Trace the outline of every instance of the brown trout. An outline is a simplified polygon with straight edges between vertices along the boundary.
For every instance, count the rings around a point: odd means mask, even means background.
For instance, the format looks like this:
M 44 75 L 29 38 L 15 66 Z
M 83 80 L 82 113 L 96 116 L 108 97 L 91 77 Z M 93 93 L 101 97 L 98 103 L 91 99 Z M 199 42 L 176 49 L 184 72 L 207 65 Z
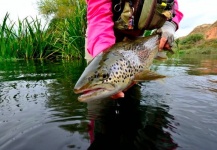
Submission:
M 94 58 L 88 66 L 87 66 L 77 82 L 74 88 L 74 92 L 77 94 L 83 94 L 77 98 L 82 102 L 86 102 L 94 100 L 106 98 L 126 89 L 134 82 L 149 80 L 152 80 L 165 77 L 166 76 L 159 75 L 155 73 L 150 71 L 150 67 L 155 57 L 158 52 L 159 40 L 160 36 L 157 34 L 146 37 L 142 37 L 135 40 L 129 41 L 120 42 L 115 44 L 110 48 L 102 52 Z

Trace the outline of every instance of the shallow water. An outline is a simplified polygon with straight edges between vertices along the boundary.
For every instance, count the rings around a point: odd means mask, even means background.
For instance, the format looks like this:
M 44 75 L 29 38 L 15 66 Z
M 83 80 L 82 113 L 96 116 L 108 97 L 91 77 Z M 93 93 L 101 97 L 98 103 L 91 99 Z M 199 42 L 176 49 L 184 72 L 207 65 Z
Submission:
M 124 99 L 114 100 L 106 99 L 89 103 L 81 103 L 77 101 L 78 95 L 75 95 L 72 90 L 75 83 L 84 69 L 85 65 L 80 62 L 61 61 L 57 62 L 45 61 L 13 61 L 0 62 L 0 150 L 49 150 L 88 149 L 127 149 L 131 150 L 136 149 L 179 149 L 216 150 L 217 144 L 217 56 L 193 55 L 195 56 L 184 56 L 176 59 L 172 58 L 165 61 L 155 61 L 152 69 L 159 73 L 168 76 L 164 79 L 141 83 L 128 90 Z

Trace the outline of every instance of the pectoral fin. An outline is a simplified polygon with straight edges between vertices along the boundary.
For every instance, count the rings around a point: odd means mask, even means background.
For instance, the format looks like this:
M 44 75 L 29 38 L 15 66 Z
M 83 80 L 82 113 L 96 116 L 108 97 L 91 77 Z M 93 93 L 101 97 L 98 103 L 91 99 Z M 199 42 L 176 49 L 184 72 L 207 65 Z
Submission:
M 157 80 L 155 79 L 165 78 L 166 76 L 158 74 L 149 70 L 146 70 L 142 72 L 135 75 L 134 81 L 139 82 L 151 80 Z

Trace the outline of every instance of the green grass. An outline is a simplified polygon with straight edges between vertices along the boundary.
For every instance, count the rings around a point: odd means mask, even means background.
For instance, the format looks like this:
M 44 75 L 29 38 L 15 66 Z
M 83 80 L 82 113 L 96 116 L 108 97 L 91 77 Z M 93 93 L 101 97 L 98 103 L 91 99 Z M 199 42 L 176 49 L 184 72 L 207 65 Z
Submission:
M 0 23 L 0 59 L 57 59 L 80 59 L 84 57 L 85 34 L 86 24 L 86 17 L 85 19 L 86 11 L 86 7 L 85 3 L 77 3 L 77 6 L 74 12 L 72 13 L 70 18 L 66 18 L 59 20 L 53 25 L 52 23 L 48 24 L 42 24 L 41 20 L 37 18 L 31 18 L 31 17 L 20 20 L 18 19 L 17 23 L 10 20 L 8 12 L 5 16 L 2 23 Z
M 12 29 L 13 31 L 14 24 L 12 24 L 9 26 L 6 24 L 8 19 L 9 14 L 5 14 L 7 15 L 5 16 L 2 24 L 0 24 L 0 58 L 3 57 L 5 58 L 12 57 L 12 58 L 15 57 L 14 45 L 16 48 L 16 44 L 15 42 L 13 46 L 11 43 L 11 41 L 12 41 L 16 42 L 14 40 L 16 37 L 16 35 L 14 35 Z M 9 50 L 10 48 L 10 52 Z
M 193 34 L 188 36 L 187 36 L 181 39 L 176 39 L 174 48 L 176 51 L 176 53 L 183 54 L 204 54 L 208 55 L 217 54 L 217 39 L 205 40 L 203 35 L 201 34 Z
M 32 19 L 26 18 L 22 21 L 18 19 L 18 23 L 16 24 L 9 19 L 9 14 L 6 14 L 3 21 L 2 25 L 0 25 L 1 29 L 0 30 L 0 57 L 3 59 L 16 58 L 20 59 L 21 58 L 25 59 L 40 58 L 44 58 L 48 56 L 49 54 L 49 48 L 53 46 L 50 45 L 50 41 L 54 38 L 52 34 L 48 33 L 45 29 L 45 24 L 43 27 L 40 20 L 36 18 L 36 19 L 30 18 Z
M 56 43 L 56 48 L 60 51 L 62 56 L 61 57 L 69 59 L 72 58 L 82 59 L 84 56 L 85 35 L 86 25 L 86 5 L 83 3 L 82 2 L 74 11 L 71 17 L 60 20 L 59 22 L 54 25 L 56 25 L 55 30 L 55 34 L 57 38 L 58 36 Z

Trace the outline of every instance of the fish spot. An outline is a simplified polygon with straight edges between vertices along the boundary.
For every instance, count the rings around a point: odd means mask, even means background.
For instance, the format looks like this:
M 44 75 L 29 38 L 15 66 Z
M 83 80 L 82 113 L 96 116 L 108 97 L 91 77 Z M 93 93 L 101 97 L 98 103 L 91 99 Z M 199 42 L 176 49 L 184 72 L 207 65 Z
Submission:
M 93 77 L 88 77 L 87 80 L 89 81 L 93 81 Z
M 103 74 L 102 77 L 105 78 L 107 77 L 107 74 Z

